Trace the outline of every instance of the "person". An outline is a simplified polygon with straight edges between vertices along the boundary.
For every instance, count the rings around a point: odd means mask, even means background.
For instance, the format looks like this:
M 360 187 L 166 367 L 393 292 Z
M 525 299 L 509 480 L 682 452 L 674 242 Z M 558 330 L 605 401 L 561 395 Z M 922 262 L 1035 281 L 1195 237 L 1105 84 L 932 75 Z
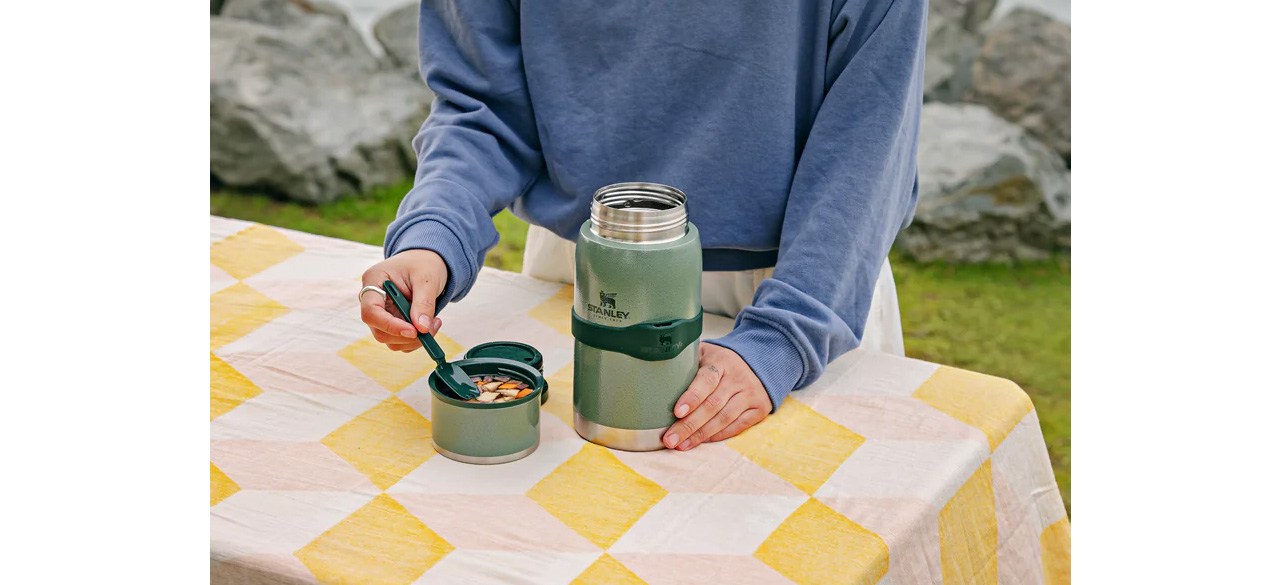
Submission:
M 498 236 L 491 217 L 507 207 L 530 224 L 524 273 L 572 283 L 572 240 L 587 217 L 594 190 L 612 183 L 642 181 L 674 185 L 688 194 L 690 220 L 700 228 L 704 250 L 704 310 L 736 318 L 730 334 L 701 342 L 698 374 L 673 407 L 678 421 L 662 436 L 666 447 L 683 450 L 736 435 L 772 413 L 790 392 L 815 382 L 831 360 L 859 346 L 902 354 L 902 336 L 887 253 L 896 236 L 910 221 L 917 198 L 916 155 L 922 95 L 926 0 L 820 0 L 808 2 L 562 1 L 532 5 L 510 0 L 423 0 L 419 20 L 421 75 L 436 96 L 431 113 L 412 142 L 419 158 L 415 181 L 386 232 L 385 259 L 363 274 L 365 286 L 392 280 L 411 297 L 413 326 L 398 317 L 380 295 L 361 293 L 361 315 L 376 339 L 393 350 L 413 351 L 416 331 L 434 333 L 442 327 L 441 310 L 466 295 Z

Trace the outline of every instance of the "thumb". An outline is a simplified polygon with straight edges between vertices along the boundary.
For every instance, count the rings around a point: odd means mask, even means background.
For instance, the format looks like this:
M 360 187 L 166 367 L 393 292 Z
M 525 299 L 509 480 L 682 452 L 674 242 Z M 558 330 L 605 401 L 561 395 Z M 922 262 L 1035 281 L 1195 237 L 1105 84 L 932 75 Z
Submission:
M 414 327 L 420 332 L 434 334 L 438 331 L 440 322 L 435 317 L 436 300 L 441 291 L 424 277 L 419 276 L 414 279 L 412 286 L 411 313 Z

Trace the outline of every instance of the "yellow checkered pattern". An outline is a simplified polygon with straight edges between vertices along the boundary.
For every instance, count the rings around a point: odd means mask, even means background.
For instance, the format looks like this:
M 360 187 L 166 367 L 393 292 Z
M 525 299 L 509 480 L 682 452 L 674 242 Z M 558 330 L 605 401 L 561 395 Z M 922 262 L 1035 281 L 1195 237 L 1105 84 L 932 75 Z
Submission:
M 619 453 L 582 441 L 572 430 L 572 340 L 568 333 L 571 288 L 485 268 L 468 298 L 447 308 L 441 344 L 452 357 L 477 344 L 498 339 L 523 341 L 542 349 L 552 392 L 541 419 L 541 447 L 524 460 L 496 466 L 465 465 L 436 455 L 431 446 L 431 413 L 425 378 L 432 367 L 424 353 L 394 354 L 374 341 L 358 317 L 359 273 L 382 258 L 378 248 L 214 216 L 211 220 L 210 426 L 211 574 L 213 583 L 645 583 L 1070 583 L 1070 529 L 1034 411 L 1024 391 L 1006 380 L 904 358 L 857 351 L 838 359 L 816 385 L 794 394 L 768 419 L 737 437 L 687 452 Z M 708 316 L 705 336 L 723 335 L 732 321 Z

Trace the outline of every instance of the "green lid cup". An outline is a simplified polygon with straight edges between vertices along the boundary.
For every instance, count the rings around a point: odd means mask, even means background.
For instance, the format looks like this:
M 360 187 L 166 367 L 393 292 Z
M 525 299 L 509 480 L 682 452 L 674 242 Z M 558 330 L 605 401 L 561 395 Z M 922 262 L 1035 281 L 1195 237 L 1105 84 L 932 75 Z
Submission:
M 433 371 L 427 379 L 431 392 L 432 436 L 433 448 L 442 455 L 461 462 L 475 464 L 495 464 L 518 460 L 532 453 L 538 447 L 540 426 L 540 407 L 546 396 L 546 382 L 539 371 L 523 362 L 500 358 L 480 358 L 461 359 L 455 363 L 469 376 L 505 376 L 527 384 L 533 391 L 530 395 L 514 401 L 499 403 L 474 403 L 457 399 L 437 372 Z
M 533 391 L 529 396 L 509 402 L 477 403 L 458 399 L 437 371 L 431 373 L 428 379 L 431 395 L 433 448 L 442 455 L 457 461 L 473 464 L 497 464 L 518 460 L 532 453 L 538 447 L 540 428 L 540 406 L 546 402 L 549 389 L 542 371 L 543 355 L 530 345 L 518 342 L 498 341 L 475 346 L 464 355 L 464 359 L 453 362 L 468 376 L 504 376 L 527 384 Z

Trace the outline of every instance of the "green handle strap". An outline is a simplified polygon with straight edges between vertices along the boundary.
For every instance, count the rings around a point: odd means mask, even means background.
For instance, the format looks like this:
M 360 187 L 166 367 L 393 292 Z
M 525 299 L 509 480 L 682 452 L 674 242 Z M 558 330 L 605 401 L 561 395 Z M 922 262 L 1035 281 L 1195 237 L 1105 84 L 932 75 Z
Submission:
M 674 358 L 689 345 L 697 342 L 702 332 L 703 314 L 701 308 L 695 317 L 681 320 L 642 323 L 625 327 L 611 327 L 589 322 L 579 317 L 575 311 L 571 311 L 572 319 L 572 334 L 579 342 L 603 350 L 621 353 L 646 361 L 661 361 Z

